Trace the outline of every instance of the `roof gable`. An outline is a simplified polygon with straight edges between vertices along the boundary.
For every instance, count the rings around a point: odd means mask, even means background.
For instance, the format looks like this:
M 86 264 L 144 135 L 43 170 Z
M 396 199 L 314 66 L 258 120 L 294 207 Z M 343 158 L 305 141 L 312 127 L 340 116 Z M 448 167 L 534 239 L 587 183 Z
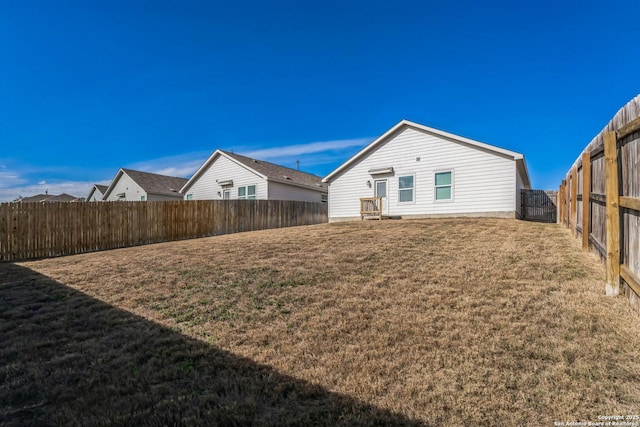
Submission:
M 205 162 L 185 185 L 181 188 L 181 192 L 185 193 L 204 173 L 213 164 L 217 158 L 222 156 L 239 165 L 247 169 L 266 180 L 273 181 L 296 186 L 301 186 L 315 189 L 319 191 L 326 191 L 326 187 L 322 182 L 322 178 L 318 176 L 272 163 L 217 149 Z
M 86 200 L 90 200 L 94 193 L 98 192 L 100 194 L 100 198 L 101 200 L 109 186 L 106 185 L 94 184 L 91 189 L 89 195 L 88 195 Z
M 30 203 L 39 202 L 72 202 L 80 199 L 76 197 L 66 193 L 62 193 L 58 195 L 40 194 L 20 199 L 20 202 Z
M 121 177 L 125 174 L 144 190 L 148 194 L 152 194 L 176 196 L 180 193 L 180 189 L 188 180 L 184 178 L 175 177 L 128 169 L 122 167 L 118 172 L 106 191 L 103 198 L 106 200 L 117 184 Z
M 451 141 L 467 145 L 512 158 L 513 160 L 522 162 L 526 176 L 527 184 L 529 180 L 523 155 L 516 152 L 487 144 L 457 135 L 426 126 L 403 119 L 369 144 L 325 177 L 322 182 L 327 183 L 373 152 L 383 144 L 387 142 L 404 129 L 411 128 L 418 131 L 438 136 Z

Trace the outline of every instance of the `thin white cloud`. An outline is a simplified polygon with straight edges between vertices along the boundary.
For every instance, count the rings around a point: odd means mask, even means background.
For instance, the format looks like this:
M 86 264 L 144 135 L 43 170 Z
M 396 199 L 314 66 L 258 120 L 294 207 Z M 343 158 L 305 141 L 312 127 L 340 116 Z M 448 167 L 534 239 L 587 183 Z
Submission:
M 16 171 L 8 169 L 4 164 L 0 169 L 0 189 L 9 188 L 21 185 L 26 184 L 28 181 L 22 177 L 20 173 Z
M 363 146 L 372 141 L 370 138 L 359 138 L 355 139 L 350 139 L 327 141 L 315 142 L 303 144 L 249 151 L 241 153 L 247 156 L 265 160 L 271 159 L 311 154 L 319 153 L 323 152 L 347 149 L 356 146 Z
M 187 153 L 173 156 L 169 156 L 135 163 L 129 165 L 126 167 L 137 170 L 171 176 L 182 177 L 189 177 L 200 167 L 213 151 L 211 153 L 199 152 Z
M 43 184 L 35 184 L 19 185 L 6 188 L 0 188 L 0 202 L 6 202 L 14 200 L 20 197 L 26 197 L 47 192 L 50 194 L 57 194 L 66 193 L 78 197 L 86 197 L 95 182 L 79 181 L 68 181 L 64 182 L 47 182 Z M 99 183 L 109 184 L 104 182 L 98 182 Z

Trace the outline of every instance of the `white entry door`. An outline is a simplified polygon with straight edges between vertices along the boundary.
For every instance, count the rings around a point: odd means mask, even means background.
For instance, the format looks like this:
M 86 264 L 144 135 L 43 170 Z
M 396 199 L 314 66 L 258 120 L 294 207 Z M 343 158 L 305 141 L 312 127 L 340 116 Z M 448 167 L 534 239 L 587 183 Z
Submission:
M 388 181 L 387 179 L 383 179 L 379 180 L 374 180 L 374 196 L 382 198 L 382 215 L 388 215 L 388 203 L 387 199 Z

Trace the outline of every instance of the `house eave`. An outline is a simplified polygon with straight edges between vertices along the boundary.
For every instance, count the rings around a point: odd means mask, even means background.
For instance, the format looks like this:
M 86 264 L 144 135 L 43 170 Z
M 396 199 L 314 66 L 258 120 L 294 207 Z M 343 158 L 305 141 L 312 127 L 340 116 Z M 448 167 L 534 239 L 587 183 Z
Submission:
M 453 134 L 403 119 L 369 144 L 325 177 L 321 182 L 328 183 L 335 177 L 349 168 L 386 140 L 392 135 L 404 128 L 413 128 L 420 131 L 445 138 L 452 141 L 472 146 L 509 157 L 515 160 L 522 159 L 524 162 L 524 156 L 520 153 L 494 146 L 457 135 Z
M 274 178 L 275 177 L 267 177 L 266 180 L 268 182 L 274 182 L 292 186 L 308 189 L 323 193 L 327 193 L 327 188 L 323 186 L 323 187 L 309 185 L 290 181 L 290 180 Z

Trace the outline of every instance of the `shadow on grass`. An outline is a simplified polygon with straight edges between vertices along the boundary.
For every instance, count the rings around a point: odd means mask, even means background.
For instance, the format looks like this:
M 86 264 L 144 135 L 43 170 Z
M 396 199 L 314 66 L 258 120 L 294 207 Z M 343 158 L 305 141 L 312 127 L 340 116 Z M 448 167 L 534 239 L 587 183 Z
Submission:
M 305 425 L 421 425 L 400 415 L 379 409 L 278 372 L 271 368 L 189 338 L 142 318 L 99 301 L 29 269 L 12 264 L 0 263 L 0 424 L 7 425 Z

